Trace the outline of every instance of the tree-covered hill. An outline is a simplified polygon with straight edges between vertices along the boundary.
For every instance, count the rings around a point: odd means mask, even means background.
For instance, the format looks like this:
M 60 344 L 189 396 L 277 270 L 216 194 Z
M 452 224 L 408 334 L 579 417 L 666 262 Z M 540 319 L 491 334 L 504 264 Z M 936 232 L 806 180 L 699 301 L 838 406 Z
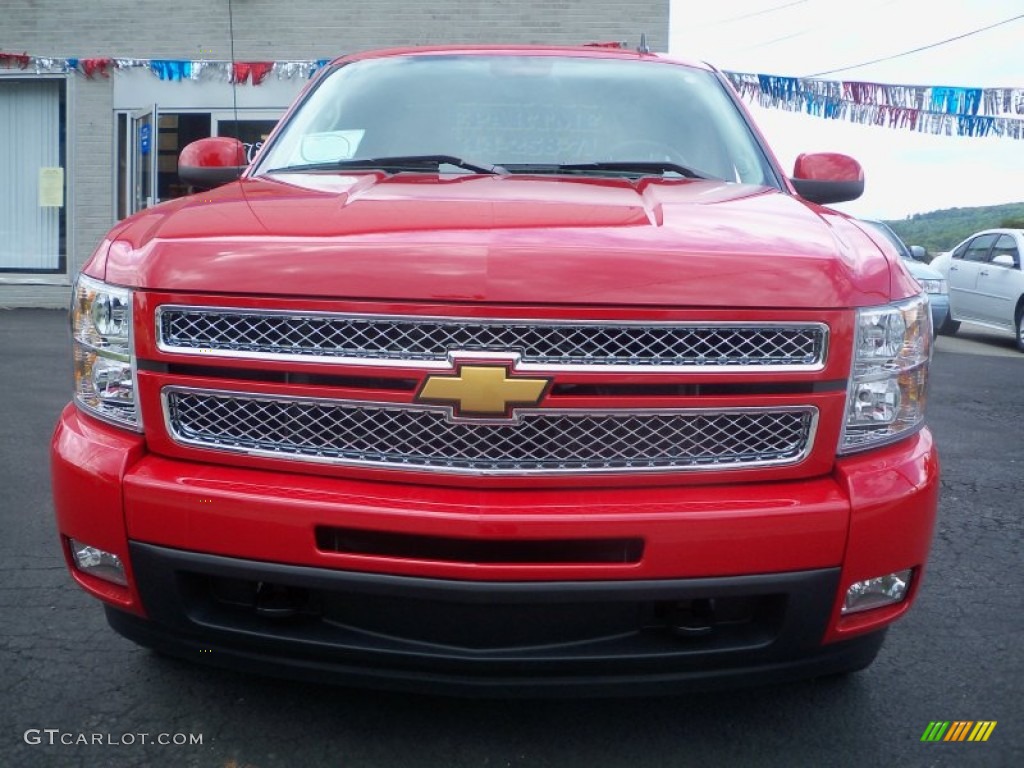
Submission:
M 1024 202 L 993 206 L 947 209 L 914 215 L 902 220 L 886 221 L 908 245 L 922 245 L 932 254 L 949 250 L 972 233 L 986 229 L 1000 227 L 1015 227 L 1024 228 Z

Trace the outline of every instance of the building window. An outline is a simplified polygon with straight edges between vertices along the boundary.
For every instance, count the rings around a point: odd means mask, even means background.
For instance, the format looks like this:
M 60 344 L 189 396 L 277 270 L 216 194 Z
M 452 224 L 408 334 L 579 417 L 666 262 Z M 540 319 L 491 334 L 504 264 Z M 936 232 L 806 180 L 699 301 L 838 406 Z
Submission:
M 68 181 L 66 171 L 66 109 L 64 79 L 45 79 L 0 78 L 0 160 L 0 177 L 4 184 L 3 203 L 0 207 L 0 273 L 64 273 L 66 269 L 66 210 Z
M 237 138 L 242 141 L 245 147 L 247 158 L 247 162 L 251 162 L 277 123 L 277 117 L 271 118 L 258 118 L 240 119 L 226 118 L 220 117 L 217 121 L 217 135 Z

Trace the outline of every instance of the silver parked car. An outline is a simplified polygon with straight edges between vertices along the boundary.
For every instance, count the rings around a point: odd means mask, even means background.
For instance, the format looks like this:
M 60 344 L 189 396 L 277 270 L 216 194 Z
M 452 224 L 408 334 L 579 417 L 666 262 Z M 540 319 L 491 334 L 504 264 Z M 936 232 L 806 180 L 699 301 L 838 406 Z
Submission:
M 965 239 L 950 252 L 936 257 L 931 265 L 946 277 L 949 283 L 950 317 L 940 329 L 942 333 L 956 333 L 962 320 L 1015 334 L 1018 349 L 1024 353 L 1024 272 L 1021 255 L 1024 251 L 1024 229 L 997 228 L 978 232 Z
M 881 221 L 864 219 L 863 222 L 869 225 L 886 238 L 898 252 L 908 270 L 927 293 L 931 310 L 933 333 L 948 323 L 949 309 L 948 285 L 945 276 L 928 264 L 918 259 L 914 252 L 919 249 L 923 254 L 925 250 L 917 246 L 910 248 L 902 240 L 888 225 Z

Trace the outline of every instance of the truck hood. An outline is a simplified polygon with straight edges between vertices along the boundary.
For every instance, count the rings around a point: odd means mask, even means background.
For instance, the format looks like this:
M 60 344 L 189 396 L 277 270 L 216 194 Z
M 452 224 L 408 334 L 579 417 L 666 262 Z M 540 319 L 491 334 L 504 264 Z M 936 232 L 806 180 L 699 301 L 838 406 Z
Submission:
M 216 190 L 157 206 L 125 220 L 113 236 L 118 245 L 98 255 L 85 271 L 118 284 L 159 291 L 392 301 L 687 307 L 788 308 L 831 308 L 880 304 L 915 291 L 911 285 L 892 286 L 894 270 L 875 244 L 845 217 L 773 189 L 708 180 L 623 179 L 522 176 L 353 175 L 292 174 L 243 180 Z

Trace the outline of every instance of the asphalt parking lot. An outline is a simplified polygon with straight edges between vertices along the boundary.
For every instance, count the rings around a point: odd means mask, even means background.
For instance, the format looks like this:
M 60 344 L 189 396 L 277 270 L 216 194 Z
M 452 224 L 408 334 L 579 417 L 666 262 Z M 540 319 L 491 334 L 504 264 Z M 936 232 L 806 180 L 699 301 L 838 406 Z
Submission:
M 773 687 L 671 698 L 567 701 L 469 701 L 302 685 L 215 670 L 154 656 L 109 631 L 98 603 L 73 585 L 60 556 L 50 501 L 47 451 L 50 431 L 71 390 L 66 313 L 50 310 L 0 310 L 0 487 L 0 610 L 0 766 L 201 766 L 209 768 L 270 768 L 276 766 L 544 766 L 571 768 L 602 766 L 1024 766 L 1024 626 L 1021 534 L 1024 527 L 1024 359 L 1010 339 L 967 327 L 955 338 L 939 338 L 933 363 L 929 413 L 943 462 L 942 500 L 929 572 L 915 610 L 893 628 L 875 665 L 847 679 L 814 680 Z M 986 743 L 928 743 L 920 740 L 930 721 L 997 721 Z

